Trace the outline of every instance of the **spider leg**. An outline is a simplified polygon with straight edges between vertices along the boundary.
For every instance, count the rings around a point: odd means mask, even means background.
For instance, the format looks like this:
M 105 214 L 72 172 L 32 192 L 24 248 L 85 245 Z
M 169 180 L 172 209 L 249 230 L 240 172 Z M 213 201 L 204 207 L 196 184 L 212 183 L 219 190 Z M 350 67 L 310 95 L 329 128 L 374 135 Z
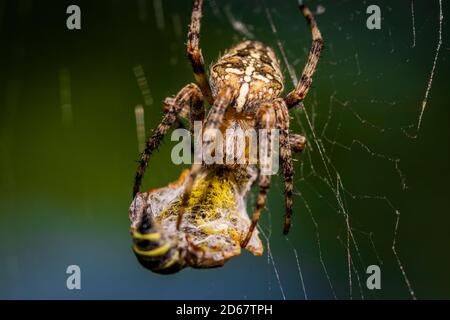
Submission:
M 280 159 L 283 172 L 285 188 L 285 211 L 283 233 L 286 235 L 289 231 L 291 225 L 292 213 L 292 207 L 293 181 L 294 171 L 291 147 L 291 137 L 295 138 L 296 146 L 302 151 L 306 142 L 305 138 L 299 135 L 290 135 L 289 132 L 290 119 L 286 103 L 281 99 L 275 100 L 275 106 L 277 121 L 277 127 L 280 133 Z
M 267 129 L 267 159 L 261 159 L 261 153 L 259 157 L 260 166 L 265 165 L 269 166 L 268 170 L 271 171 L 272 161 L 272 144 L 271 129 L 275 127 L 276 115 L 272 103 L 265 103 L 260 106 L 256 115 L 256 123 L 255 125 L 257 129 Z M 246 247 L 260 218 L 261 212 L 265 207 L 267 196 L 271 181 L 271 174 L 263 174 L 259 173 L 259 189 L 256 206 L 253 213 L 251 223 L 248 231 L 244 239 L 241 244 L 241 247 Z
M 184 119 L 189 121 L 189 128 L 194 135 L 194 122 L 199 121 L 203 121 L 205 118 L 205 109 L 203 103 L 200 108 L 196 106 L 192 107 L 190 103 L 185 103 L 182 107 L 177 116 L 177 119 L 174 125 L 175 128 L 181 128 L 186 129 L 186 127 L 181 120 Z M 176 99 L 171 97 L 164 100 L 163 111 L 166 113 L 173 109 Z M 201 95 L 201 92 L 198 93 Z
M 227 107 L 232 104 L 235 96 L 234 92 L 230 86 L 220 91 L 206 118 L 203 132 L 203 149 L 209 149 L 214 140 L 214 135 L 208 134 L 219 128 L 222 123 Z M 195 180 L 199 173 L 203 164 L 193 163 L 190 174 L 182 197 L 177 219 L 177 230 L 179 230 L 185 210 L 186 209 Z
M 205 69 L 204 61 L 202 53 L 199 44 L 201 21 L 202 16 L 203 0 L 193 0 L 193 5 L 192 12 L 191 21 L 188 34 L 187 49 L 187 55 L 193 68 L 194 76 L 200 88 L 203 95 L 210 105 L 212 105 L 214 101 L 212 94 L 211 89 L 207 75 Z
M 168 106 L 167 110 L 161 122 L 153 133 L 148 139 L 146 143 L 146 147 L 141 156 L 135 177 L 135 180 L 133 190 L 133 198 L 139 192 L 143 177 L 148 164 L 149 159 L 154 150 L 157 149 L 166 133 L 176 122 L 178 116 L 183 109 L 189 106 L 190 111 L 191 122 L 197 117 L 204 115 L 204 110 L 203 97 L 201 92 L 197 85 L 193 84 L 188 84 L 176 95 L 175 99 L 171 98 L 166 98 L 164 103 Z
M 299 82 L 297 86 L 294 90 L 289 93 L 285 99 L 286 104 L 288 108 L 292 108 L 302 101 L 306 96 L 311 86 L 312 82 L 312 77 L 314 73 L 319 60 L 321 51 L 323 46 L 323 41 L 322 37 L 315 20 L 312 14 L 308 8 L 304 4 L 299 7 L 307 21 L 310 27 L 312 35 L 312 45 L 309 54 L 307 62 L 304 68 Z
M 303 136 L 299 134 L 291 133 L 289 135 L 289 141 L 290 147 L 292 152 L 297 153 L 301 153 L 304 149 L 306 145 L 306 137 Z

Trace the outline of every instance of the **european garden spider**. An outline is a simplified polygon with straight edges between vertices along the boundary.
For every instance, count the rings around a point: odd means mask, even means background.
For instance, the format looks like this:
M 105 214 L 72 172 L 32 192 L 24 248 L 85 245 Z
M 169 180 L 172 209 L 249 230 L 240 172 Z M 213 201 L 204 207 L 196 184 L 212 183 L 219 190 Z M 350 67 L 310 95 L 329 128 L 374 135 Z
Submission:
M 302 102 L 309 90 L 323 44 L 321 34 L 310 10 L 304 5 L 299 6 L 311 29 L 312 43 L 308 59 L 297 87 L 284 98 L 279 97 L 283 87 L 283 78 L 278 61 L 272 49 L 257 41 L 245 41 L 230 49 L 211 66 L 208 80 L 199 41 L 203 0 L 194 0 L 187 44 L 187 55 L 191 64 L 197 84 L 188 84 L 173 98 L 165 98 L 166 113 L 161 122 L 148 140 L 137 170 L 133 191 L 134 200 L 130 209 L 131 227 L 135 253 L 142 264 L 151 270 L 162 273 L 176 272 L 186 265 L 197 267 L 211 267 L 221 265 L 230 257 L 237 254 L 245 247 L 259 256 L 263 251 L 255 229 L 265 204 L 271 180 L 271 175 L 258 174 L 254 166 L 246 165 L 235 166 L 220 165 L 208 166 L 193 163 L 191 170 L 186 170 L 178 181 L 165 188 L 153 190 L 143 193 L 139 192 L 143 177 L 151 154 L 157 149 L 163 138 L 179 117 L 188 116 L 192 127 L 194 121 L 204 121 L 204 132 L 213 129 L 224 130 L 235 125 L 260 129 L 279 129 L 280 156 L 285 188 L 285 209 L 283 234 L 288 234 L 292 216 L 293 170 L 292 152 L 302 152 L 306 141 L 303 136 L 289 132 L 289 110 Z M 245 209 L 245 196 L 258 177 L 259 189 L 256 204 L 250 224 Z M 205 224 L 211 229 L 218 218 L 210 219 L 211 211 L 215 210 L 223 215 L 222 223 L 229 224 L 234 231 L 226 233 L 205 231 Z M 205 245 L 190 242 L 188 238 L 209 239 Z M 207 146 L 213 142 L 213 137 L 204 135 L 202 145 Z M 211 105 L 209 112 L 205 114 L 204 99 Z M 202 229 L 198 229 L 200 216 L 202 216 Z M 182 229 L 184 236 L 174 235 Z M 201 195 L 208 192 L 207 200 Z

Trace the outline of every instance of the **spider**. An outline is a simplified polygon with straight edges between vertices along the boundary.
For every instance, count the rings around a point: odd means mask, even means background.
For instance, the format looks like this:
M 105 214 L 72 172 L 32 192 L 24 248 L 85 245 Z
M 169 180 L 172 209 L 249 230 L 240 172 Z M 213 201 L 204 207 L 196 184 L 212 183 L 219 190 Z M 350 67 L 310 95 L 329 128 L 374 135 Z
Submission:
M 259 252 L 253 235 L 266 201 L 271 181 L 271 175 L 256 173 L 256 169 L 248 165 L 229 168 L 225 165 L 215 165 L 213 169 L 205 169 L 206 165 L 194 163 L 179 182 L 157 192 L 140 193 L 140 186 L 151 155 L 157 149 L 166 133 L 173 127 L 180 117 L 189 117 L 192 131 L 193 121 L 202 121 L 205 133 L 211 129 L 223 130 L 237 123 L 241 126 L 259 129 L 279 129 L 280 159 L 284 181 L 285 208 L 283 234 L 288 234 L 292 221 L 293 167 L 292 153 L 302 152 L 306 143 L 306 138 L 301 135 L 289 132 L 289 110 L 301 104 L 309 91 L 323 45 L 322 37 L 314 18 L 309 9 L 300 3 L 299 8 L 310 27 L 312 38 L 312 45 L 298 85 L 284 98 L 280 96 L 284 86 L 282 73 L 274 51 L 269 47 L 257 41 L 244 41 L 230 49 L 211 66 L 208 79 L 199 40 L 203 4 L 203 0 L 193 0 L 193 6 L 187 44 L 187 56 L 192 66 L 196 84 L 192 83 L 182 88 L 174 98 L 166 98 L 164 102 L 166 112 L 161 122 L 148 140 L 137 169 L 133 190 L 134 201 L 130 213 L 132 223 L 132 233 L 135 245 L 134 250 L 140 261 L 150 269 L 161 270 L 172 268 L 179 269 L 186 263 L 201 267 L 218 265 L 222 258 L 211 259 L 206 263 L 197 257 L 196 263 L 186 258 L 184 262 L 180 262 L 179 253 L 174 246 L 169 245 L 170 239 L 162 239 L 153 217 L 146 214 L 146 210 L 156 210 L 160 204 L 161 196 L 176 193 L 179 198 L 175 209 L 171 209 L 176 215 L 172 224 L 178 232 L 183 222 L 183 217 L 190 203 L 198 178 L 212 180 L 209 174 L 213 172 L 222 175 L 223 181 L 229 181 L 231 174 L 235 182 L 230 188 L 247 186 L 258 180 L 259 189 L 253 214 L 247 230 L 238 238 L 242 248 L 252 245 L 255 252 Z M 203 138 L 203 145 L 207 147 L 213 143 L 213 137 L 205 134 Z M 205 100 L 211 107 L 206 114 L 204 103 Z M 242 229 L 238 221 L 234 225 Z M 244 199 L 244 193 L 237 201 Z M 247 178 L 241 180 L 241 175 Z M 152 208 L 147 209 L 150 203 Z

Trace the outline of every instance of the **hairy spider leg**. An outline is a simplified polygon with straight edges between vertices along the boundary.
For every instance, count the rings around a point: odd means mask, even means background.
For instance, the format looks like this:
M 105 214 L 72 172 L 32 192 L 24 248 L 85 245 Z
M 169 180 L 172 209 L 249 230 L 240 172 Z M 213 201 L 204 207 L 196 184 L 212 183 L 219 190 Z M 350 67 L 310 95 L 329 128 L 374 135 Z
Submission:
M 290 120 L 288 110 L 284 100 L 278 98 L 274 103 L 274 107 L 276 114 L 277 121 L 276 121 L 280 136 L 280 157 L 284 180 L 285 190 L 285 211 L 283 233 L 285 235 L 289 232 L 292 216 L 292 206 L 293 180 L 294 172 L 291 147 L 289 140 L 289 132 Z
M 209 150 L 215 138 L 214 133 L 219 127 L 223 120 L 226 109 L 233 104 L 235 95 L 233 88 L 227 87 L 220 91 L 206 118 L 205 123 L 203 137 L 203 149 Z M 200 164 L 194 163 L 182 197 L 182 201 L 178 215 L 177 222 L 177 230 L 179 230 L 181 224 L 185 209 L 188 203 L 191 192 L 197 176 L 200 171 L 202 165 Z
M 286 104 L 288 108 L 292 108 L 302 101 L 303 101 L 307 94 L 311 86 L 312 82 L 312 78 L 316 69 L 320 56 L 323 46 L 323 40 L 319 29 L 313 15 L 309 9 L 304 5 L 300 5 L 299 7 L 307 21 L 310 27 L 312 35 L 312 45 L 309 54 L 307 62 L 304 68 L 299 82 L 294 90 L 289 93 L 285 99 Z
M 259 153 L 259 161 L 260 167 L 265 165 L 265 169 L 271 172 L 272 160 L 272 142 L 271 129 L 276 128 L 276 115 L 272 103 L 263 103 L 257 111 L 255 127 L 258 129 L 267 129 L 267 139 L 266 143 L 267 151 L 266 158 L 262 160 L 262 155 Z M 246 247 L 260 218 L 261 212 L 265 207 L 267 196 L 271 181 L 271 174 L 262 174 L 260 169 L 259 176 L 259 183 L 258 181 L 259 188 L 256 205 L 252 217 L 251 223 L 248 231 L 244 239 L 241 244 L 241 247 Z
M 306 145 L 306 137 L 303 136 L 299 134 L 294 133 L 290 133 L 289 136 L 289 143 L 291 147 L 291 151 L 295 153 L 300 153 L 305 149 Z
M 195 79 L 199 86 L 203 95 L 208 103 L 212 106 L 214 101 L 208 77 L 206 73 L 203 55 L 199 44 L 200 38 L 201 19 L 202 17 L 203 0 L 193 0 L 193 4 L 190 27 L 189 28 L 187 44 L 187 55 L 193 69 Z
M 146 143 L 146 147 L 141 156 L 135 177 L 133 192 L 133 198 L 139 192 L 143 177 L 148 164 L 149 159 L 154 150 L 158 148 L 163 138 L 168 131 L 176 122 L 178 116 L 182 110 L 188 106 L 190 109 L 190 116 L 194 114 L 194 118 L 199 116 L 204 115 L 204 105 L 202 93 L 196 84 L 191 83 L 182 88 L 176 96 L 174 100 L 170 98 L 166 99 L 165 103 L 170 104 L 162 120 L 153 133 L 148 139 Z

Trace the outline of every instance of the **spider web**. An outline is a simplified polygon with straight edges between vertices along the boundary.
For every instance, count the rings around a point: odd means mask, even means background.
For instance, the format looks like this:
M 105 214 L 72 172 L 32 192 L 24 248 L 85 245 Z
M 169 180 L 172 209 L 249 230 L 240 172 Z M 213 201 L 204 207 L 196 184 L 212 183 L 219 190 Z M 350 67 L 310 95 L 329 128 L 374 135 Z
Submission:
M 407 125 L 396 123 L 386 128 L 382 122 L 371 120 L 371 116 L 365 114 L 367 104 L 388 113 L 390 108 L 395 108 L 397 103 L 395 98 L 386 98 L 380 93 L 372 94 L 369 99 L 363 100 L 351 97 L 351 92 L 342 90 L 336 82 L 337 75 L 333 74 L 333 67 L 343 65 L 350 69 L 355 87 L 368 76 L 361 65 L 359 50 L 354 46 L 354 53 L 345 59 L 335 58 L 333 40 L 326 39 L 326 49 L 332 52 L 323 54 L 318 68 L 331 70 L 329 77 L 332 91 L 327 105 L 317 99 L 315 90 L 311 90 L 309 98 L 294 114 L 294 121 L 307 136 L 309 141 L 308 148 L 296 166 L 297 177 L 295 181 L 297 201 L 301 201 L 312 222 L 317 252 L 323 274 L 327 280 L 332 298 L 357 298 L 364 299 L 373 293 L 364 289 L 366 276 L 365 267 L 369 264 L 363 256 L 362 252 L 370 252 L 376 264 L 383 266 L 383 258 L 379 256 L 375 239 L 387 235 L 376 234 L 369 229 L 358 229 L 357 220 L 349 202 L 364 201 L 368 205 L 375 201 L 380 203 L 385 207 L 384 211 L 392 215 L 391 238 L 391 253 L 399 272 L 398 281 L 404 283 L 404 288 L 411 299 L 416 299 L 413 282 L 408 278 L 407 267 L 402 261 L 401 253 L 398 249 L 401 212 L 389 194 L 360 194 L 347 185 L 346 175 L 341 170 L 334 159 L 336 148 L 349 154 L 362 151 L 368 159 L 384 162 L 391 167 L 385 174 L 398 176 L 398 188 L 405 191 L 408 187 L 407 179 L 402 170 L 400 158 L 394 154 L 385 152 L 358 137 L 346 142 L 339 140 L 340 133 L 346 130 L 346 125 L 343 119 L 349 116 L 354 118 L 359 126 L 367 130 L 371 136 L 383 135 L 390 131 L 401 131 L 409 139 L 417 139 L 427 106 L 437 66 L 442 43 L 442 25 L 443 19 L 442 0 L 433 2 L 439 9 L 437 38 L 437 43 L 423 99 L 420 105 L 420 112 L 415 121 Z M 326 247 L 322 238 L 321 224 L 315 216 L 319 214 L 309 203 L 311 197 L 326 202 L 330 210 L 340 217 L 343 228 L 336 236 L 346 260 L 347 270 L 347 294 L 338 294 L 335 287 L 340 286 L 330 274 L 330 269 L 334 267 L 323 258 Z M 284 44 L 282 33 L 277 30 L 278 25 L 283 23 L 283 8 L 268 6 L 263 0 L 261 9 L 264 13 L 293 88 L 297 85 L 299 72 L 306 58 L 293 60 L 295 44 Z M 287 299 L 283 285 L 283 277 L 277 267 L 275 255 L 271 249 L 272 225 L 270 221 L 268 225 L 261 224 L 260 229 L 267 244 L 267 263 L 271 265 L 283 299 Z M 293 251 L 299 277 L 299 289 L 305 299 L 308 299 L 308 277 L 302 270 L 302 249 L 286 237 L 287 247 Z M 226 7 L 226 16 L 235 31 L 248 38 L 253 38 L 252 26 L 247 26 L 233 15 L 231 9 Z M 322 14 L 326 15 L 328 10 L 332 10 L 340 4 L 324 4 L 310 3 L 311 8 L 316 14 L 325 38 L 327 34 L 320 23 Z M 418 46 L 414 1 L 411 1 L 412 49 Z M 387 30 L 388 40 L 386 46 L 390 54 L 396 54 L 392 31 L 387 21 L 383 21 L 383 28 Z M 348 13 L 350 22 L 358 15 L 363 24 L 365 17 L 362 11 L 367 5 Z M 318 113 L 326 113 L 327 108 L 329 113 L 325 119 L 319 119 Z M 384 6 L 381 11 L 391 11 L 391 8 Z M 352 41 L 352 34 L 346 34 L 347 40 Z M 302 40 L 302 45 L 306 48 L 306 42 Z M 410 53 L 405 52 L 406 59 Z M 267 220 L 271 221 L 271 214 Z
M 409 213 L 402 211 L 399 204 L 402 192 L 408 189 L 408 178 L 402 166 L 403 160 L 393 147 L 387 147 L 384 141 L 388 139 L 393 146 L 416 140 L 419 136 L 433 90 L 433 81 L 438 68 L 442 45 L 443 9 L 442 0 L 431 1 L 432 11 L 417 10 L 415 1 L 411 0 L 406 8 L 403 2 L 401 14 L 409 13 L 408 26 L 394 24 L 400 13 L 392 4 L 380 4 L 382 19 L 382 31 L 368 31 L 366 25 L 368 3 L 352 4 L 348 1 L 310 1 L 306 3 L 315 14 L 326 44 L 312 88 L 304 104 L 292 112 L 291 128 L 308 138 L 308 147 L 295 163 L 294 198 L 296 218 L 290 236 L 283 239 L 283 250 L 290 250 L 293 265 L 298 275 L 298 291 L 294 296 L 286 287 L 287 276 L 282 263 L 278 261 L 280 246 L 273 246 L 275 237 L 279 237 L 279 207 L 275 215 L 269 202 L 267 214 L 258 225 L 266 244 L 266 262 L 271 271 L 267 278 L 268 291 L 272 291 L 274 282 L 282 299 L 328 297 L 336 299 L 364 299 L 383 296 L 383 292 L 368 290 L 366 286 L 366 268 L 374 263 L 393 275 L 394 286 L 399 287 L 406 297 L 416 299 L 414 284 L 408 274 L 408 265 L 403 261 L 400 235 L 402 217 Z M 254 1 L 250 4 L 220 3 L 214 0 L 209 0 L 206 7 L 218 20 L 227 22 L 235 31 L 237 40 L 244 38 L 262 40 L 276 49 L 283 65 L 286 78 L 286 93 L 296 86 L 309 50 L 310 32 L 298 11 L 295 24 L 289 24 L 296 1 L 284 2 Z M 395 77 L 395 72 L 400 72 L 412 64 L 422 62 L 417 54 L 417 50 L 433 52 L 428 71 L 423 74 L 420 86 L 405 89 L 423 92 L 422 96 L 408 96 L 401 90 L 382 90 L 384 78 Z M 378 175 L 396 182 L 387 188 L 371 187 L 369 181 Z M 357 160 L 365 175 L 351 174 L 348 163 Z M 259 19 L 265 19 L 267 23 L 252 24 L 251 19 L 241 13 L 248 9 Z M 364 217 L 364 210 L 374 205 L 380 213 L 380 217 Z M 369 65 L 368 51 L 375 47 L 381 57 Z M 175 12 L 172 17 L 175 33 L 180 34 L 180 16 Z M 378 67 L 383 59 L 395 59 L 393 69 Z M 272 187 L 282 196 L 282 180 L 277 180 Z M 436 43 L 434 49 L 425 45 L 426 36 L 432 37 Z M 326 292 L 318 292 L 313 288 L 321 281 L 325 283 Z M 402 108 L 407 103 L 417 106 L 416 112 Z M 401 39 L 399 34 L 408 28 L 409 39 Z M 156 11 L 158 25 L 163 28 L 161 21 L 162 11 Z M 162 10 L 160 1 L 154 0 L 154 8 Z M 311 271 L 317 265 L 321 275 Z M 309 248 L 313 248 L 315 254 L 311 256 Z M 301 35 L 293 40 L 292 34 Z M 292 234 L 305 232 L 299 237 Z M 362 38 L 368 42 L 361 46 Z M 358 92 L 372 87 L 368 92 Z

